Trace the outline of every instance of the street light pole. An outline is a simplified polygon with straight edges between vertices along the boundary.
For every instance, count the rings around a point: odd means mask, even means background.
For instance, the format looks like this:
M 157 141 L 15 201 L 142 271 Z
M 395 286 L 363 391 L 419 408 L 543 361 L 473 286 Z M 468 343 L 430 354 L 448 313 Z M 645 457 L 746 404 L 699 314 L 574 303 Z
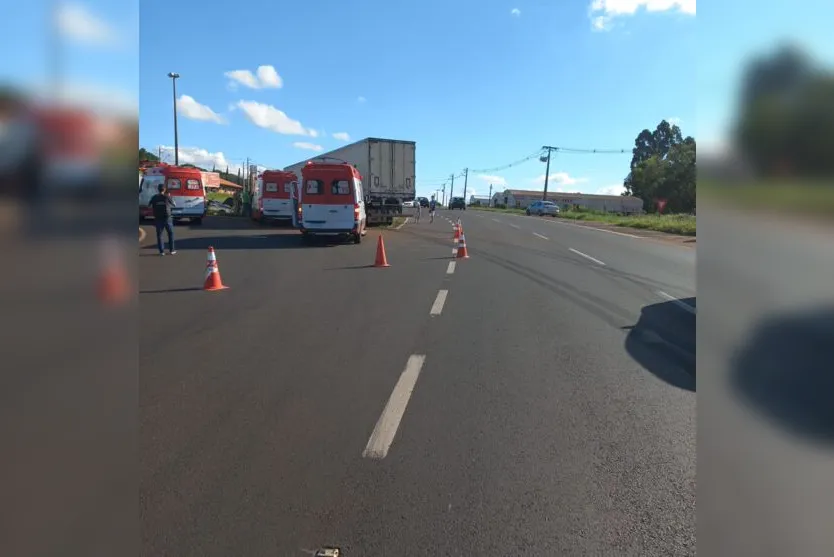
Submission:
M 173 91 L 173 104 L 174 126 L 174 134 L 175 166 L 178 166 L 178 125 L 177 118 L 176 95 L 176 79 L 180 77 L 179 73 L 171 72 L 167 76 L 172 79 Z

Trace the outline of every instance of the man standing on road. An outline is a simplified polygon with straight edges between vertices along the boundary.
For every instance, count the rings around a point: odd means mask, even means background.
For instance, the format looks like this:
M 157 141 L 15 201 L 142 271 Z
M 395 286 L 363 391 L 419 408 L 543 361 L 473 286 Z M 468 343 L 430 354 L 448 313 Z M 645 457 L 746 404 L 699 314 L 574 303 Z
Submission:
M 435 196 L 432 196 L 429 205 L 430 218 L 430 222 L 433 223 L 435 215 L 436 209 L 436 203 Z
M 422 207 L 419 198 L 414 201 L 416 209 L 415 222 L 419 223 L 422 211 Z
M 160 257 L 164 255 L 162 236 L 163 229 L 167 232 L 169 251 L 171 255 L 176 254 L 174 240 L 173 221 L 171 212 L 171 208 L 176 206 L 172 198 L 165 189 L 165 185 L 161 184 L 158 187 L 158 193 L 151 198 L 149 203 L 152 207 L 154 216 L 158 250 Z
M 243 216 L 248 218 L 251 214 L 251 194 L 248 189 L 244 187 L 242 192 L 241 197 L 243 208 Z

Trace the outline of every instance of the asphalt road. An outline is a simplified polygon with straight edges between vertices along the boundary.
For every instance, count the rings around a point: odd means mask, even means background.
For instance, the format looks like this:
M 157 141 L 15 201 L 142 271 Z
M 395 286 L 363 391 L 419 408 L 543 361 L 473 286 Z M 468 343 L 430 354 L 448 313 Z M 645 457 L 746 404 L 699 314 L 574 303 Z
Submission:
M 140 249 L 140 503 L 143 555 L 302 555 L 326 543 L 341 546 L 346 555 L 581 555 L 588 554 L 695 555 L 695 405 L 694 346 L 695 250 L 533 218 L 469 212 L 444 213 L 434 222 L 409 223 L 399 230 L 371 230 L 362 244 L 304 246 L 294 230 L 254 227 L 238 219 L 208 218 L 202 227 L 178 226 L 177 256 L 158 257 L 154 247 Z M 207 246 L 214 245 L 226 291 L 201 292 Z M 470 258 L 451 265 L 452 227 L 445 217 L 462 218 Z M 372 268 L 378 234 L 383 233 L 390 269 Z

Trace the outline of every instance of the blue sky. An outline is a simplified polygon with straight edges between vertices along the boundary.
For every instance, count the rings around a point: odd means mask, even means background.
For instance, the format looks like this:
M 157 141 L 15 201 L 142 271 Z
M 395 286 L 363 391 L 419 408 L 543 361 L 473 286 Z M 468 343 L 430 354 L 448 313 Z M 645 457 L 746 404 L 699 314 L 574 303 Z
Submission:
M 347 133 L 351 141 L 373 136 L 417 141 L 417 190 L 425 195 L 465 167 L 484 171 L 520 159 L 544 145 L 587 148 L 631 148 L 635 136 L 644 127 L 653 127 L 663 118 L 680 118 L 684 132 L 694 117 L 695 18 L 673 12 L 619 18 L 610 32 L 592 31 L 588 1 L 553 2 L 514 0 L 510 2 L 443 1 L 402 2 L 362 1 L 275 2 L 244 0 L 235 3 L 235 23 L 220 24 L 224 11 L 205 8 L 205 4 L 186 0 L 175 3 L 143 1 L 141 16 L 140 144 L 149 148 L 172 145 L 172 91 L 167 71 L 179 72 L 178 95 L 186 95 L 218 116 L 215 120 L 188 120 L 184 112 L 215 118 L 190 101 L 180 109 L 179 146 L 205 151 L 193 153 L 198 158 L 221 152 L 230 163 L 239 163 L 248 157 L 267 167 L 282 167 L 316 154 L 297 146 L 320 146 L 325 152 L 346 143 L 333 137 L 333 133 Z M 595 191 L 621 182 L 631 157 L 627 155 L 557 155 L 552 164 L 553 186 L 572 191 Z M 471 172 L 469 192 L 488 193 L 489 183 L 523 189 L 540 189 L 545 166 L 535 159 L 521 166 L 494 172 Z M 272 65 L 281 79 L 281 88 L 233 86 L 224 73 L 239 70 L 254 72 L 262 65 Z M 187 19 L 194 29 L 217 29 L 190 40 L 153 22 Z M 258 32 L 258 23 L 269 20 L 269 32 Z M 674 40 L 676 49 L 656 47 Z M 462 192 L 463 180 L 456 180 L 456 191 Z
M 425 195 L 441 185 L 447 176 L 470 166 L 469 191 L 486 194 L 490 183 L 522 189 L 539 189 L 545 166 L 535 159 L 511 169 L 491 170 L 524 157 L 545 144 L 575 148 L 630 149 L 638 132 L 666 118 L 678 118 L 684 133 L 694 135 L 700 143 L 719 142 L 732 115 L 739 68 L 748 53 L 769 48 L 778 36 L 798 37 L 815 54 L 826 53 L 834 3 L 813 0 L 801 10 L 777 0 L 726 2 L 699 15 L 696 35 L 693 0 L 555 0 L 381 2 L 377 0 L 294 2 L 239 0 L 233 3 L 145 0 L 140 4 L 84 0 L 63 3 L 60 18 L 65 80 L 76 97 L 96 106 L 113 104 L 140 109 L 140 145 L 152 149 L 173 144 L 170 70 L 182 74 L 178 84 L 181 159 L 208 166 L 214 161 L 238 167 L 247 157 L 267 167 L 282 167 L 316 154 L 301 147 L 318 146 L 327 151 L 346 143 L 332 134 L 347 133 L 351 141 L 370 136 L 415 140 L 418 148 L 418 190 Z M 43 86 L 46 74 L 48 6 L 31 2 L 0 22 L 7 43 L 22 46 L 4 59 L 2 80 Z M 558 154 L 553 159 L 551 188 L 593 192 L 617 188 L 626 172 L 631 154 L 619 155 Z M 251 88 L 226 76 L 257 72 L 259 66 L 272 66 L 282 86 Z M 604 17 L 605 30 L 593 28 Z M 640 5 L 634 14 L 623 8 Z

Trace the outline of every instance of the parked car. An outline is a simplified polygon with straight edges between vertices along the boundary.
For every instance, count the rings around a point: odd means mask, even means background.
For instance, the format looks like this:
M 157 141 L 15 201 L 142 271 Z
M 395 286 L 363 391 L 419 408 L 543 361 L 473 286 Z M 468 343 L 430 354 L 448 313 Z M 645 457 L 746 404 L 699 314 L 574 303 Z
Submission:
M 457 209 L 466 210 L 466 204 L 464 198 L 460 197 L 453 197 L 449 205 L 449 209 L 452 210 Z
M 533 203 L 527 207 L 526 212 L 527 216 L 533 215 L 542 216 L 547 215 L 556 217 L 559 214 L 560 210 L 558 206 L 554 202 L 548 201 L 541 201 L 541 200 Z
M 404 208 L 414 208 L 416 205 L 417 201 L 415 200 L 407 200 L 409 201 L 404 201 L 403 204 L 402 204 Z

